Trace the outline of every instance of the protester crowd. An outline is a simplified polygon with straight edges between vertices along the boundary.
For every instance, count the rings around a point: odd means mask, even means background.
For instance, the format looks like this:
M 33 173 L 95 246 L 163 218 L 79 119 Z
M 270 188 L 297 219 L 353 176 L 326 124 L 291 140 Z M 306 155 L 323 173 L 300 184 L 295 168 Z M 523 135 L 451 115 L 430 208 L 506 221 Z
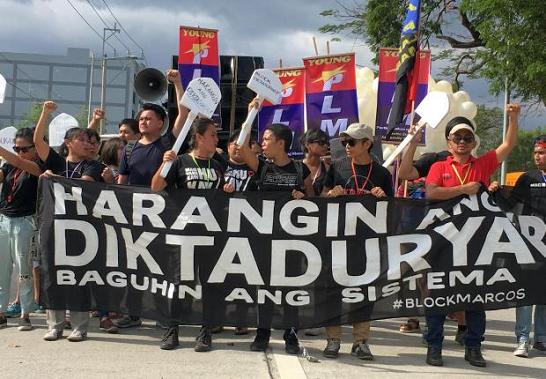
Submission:
M 147 103 L 143 105 L 135 120 L 126 118 L 119 123 L 119 136 L 104 142 L 101 149 L 101 138 L 96 129 L 105 112 L 96 109 L 88 129 L 72 128 L 66 132 L 63 144 L 58 151 L 47 144 L 44 134 L 47 118 L 57 107 L 53 101 L 46 101 L 35 129 L 20 129 L 15 136 L 13 153 L 0 147 L 0 154 L 6 162 L 0 169 L 0 179 L 3 183 L 0 204 L 0 329 L 7 326 L 6 316 L 19 317 L 18 328 L 22 331 L 33 329 L 29 315 L 39 301 L 39 254 L 35 253 L 37 187 L 39 176 L 59 175 L 70 179 L 151 187 L 152 191 L 184 191 L 188 189 L 202 189 L 231 193 L 235 191 L 288 191 L 295 200 L 305 197 L 372 196 L 379 198 L 398 196 L 444 200 L 477 193 L 482 185 L 493 191 L 499 187 L 491 181 L 491 176 L 516 145 L 520 107 L 516 104 L 506 105 L 510 123 L 504 142 L 496 148 L 480 156 L 474 155 L 477 147 L 476 128 L 473 122 L 458 116 L 448 122 L 445 133 L 446 151 L 415 157 L 420 134 L 416 134 L 402 158 L 398 174 L 400 179 L 409 181 L 398 189 L 394 188 L 391 172 L 374 160 L 371 152 L 374 141 L 372 127 L 362 124 L 352 124 L 339 135 L 346 154 L 342 159 L 328 160 L 329 136 L 321 130 L 309 129 L 301 140 L 305 158 L 301 161 L 292 159 L 288 154 L 294 134 L 283 124 L 270 124 L 263 134 L 261 147 L 247 139 L 243 145 L 237 146 L 239 131 L 234 131 L 229 138 L 226 157 L 219 149 L 216 126 L 212 120 L 197 118 L 192 126 L 190 148 L 179 156 L 171 150 L 189 112 L 179 103 L 178 115 L 171 130 L 162 135 L 166 120 L 166 112 L 161 106 Z M 465 358 L 470 364 L 483 367 L 487 364 L 481 353 L 481 344 L 486 333 L 486 312 L 468 311 L 448 315 L 458 321 L 457 341 L 465 347 Z M 90 318 L 90 313 L 57 309 L 47 311 L 48 331 L 43 338 L 48 341 L 60 340 L 66 327 L 73 329 L 67 339 L 73 342 L 86 340 Z M 533 183 L 546 183 L 546 136 L 539 136 L 531 148 L 537 168 L 522 175 L 515 186 L 514 193 L 540 203 L 536 209 L 544 209 L 545 188 L 539 195 Z M 428 347 L 426 362 L 434 366 L 442 366 L 443 325 L 447 315 L 428 315 L 423 338 Z M 516 356 L 527 357 L 531 344 L 532 306 L 516 308 Z M 114 315 L 107 310 L 96 310 L 100 328 L 109 333 L 117 333 L 120 328 L 139 327 L 142 323 L 139 314 Z M 353 345 L 350 353 L 361 360 L 374 360 L 370 347 L 371 322 L 365 321 L 353 323 Z M 546 305 L 536 305 L 534 315 L 534 349 L 546 352 Z M 341 326 L 326 326 L 325 331 L 327 342 L 323 354 L 326 358 L 338 358 L 341 342 Z M 222 328 L 204 321 L 196 340 L 195 350 L 202 352 L 212 349 L 212 333 Z M 159 347 L 168 350 L 178 347 L 178 325 L 160 325 L 166 330 Z M 259 327 L 249 349 L 262 352 L 268 348 L 271 329 Z M 285 349 L 289 354 L 300 353 L 298 330 L 293 327 L 284 331 Z M 8 303 L 13 265 L 18 273 L 18 310 Z M 403 333 L 421 331 L 419 319 L 411 318 L 399 328 Z M 179 100 L 183 93 L 178 72 L 172 69 L 166 76 L 174 85 Z M 165 179 L 159 173 L 167 162 L 173 165 Z M 249 333 L 244 324 L 235 329 L 237 334 Z M 258 325 L 268 325 L 267 315 L 262 315 Z

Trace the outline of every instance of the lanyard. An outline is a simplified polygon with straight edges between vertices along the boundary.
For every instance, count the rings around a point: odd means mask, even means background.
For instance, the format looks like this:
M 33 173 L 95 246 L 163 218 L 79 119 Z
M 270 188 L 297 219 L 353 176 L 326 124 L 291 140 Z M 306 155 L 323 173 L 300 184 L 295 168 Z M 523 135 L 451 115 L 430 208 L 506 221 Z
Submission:
M 68 175 L 69 169 L 69 164 L 67 159 L 65 162 L 66 166 L 65 175 L 67 178 L 73 178 L 73 177 L 76 171 L 77 173 L 78 168 L 82 165 L 83 161 L 80 161 L 76 166 L 72 172 L 70 176 Z M 80 175 L 81 177 L 81 173 L 79 173 Z
M 465 175 L 463 179 L 461 179 L 461 177 L 458 171 L 454 165 L 455 164 L 451 163 L 451 166 L 458 179 L 460 183 L 460 185 L 464 185 L 466 181 L 468 178 L 470 170 L 471 170 L 472 162 L 470 162 L 467 170 Z
M 207 160 L 208 164 L 206 178 L 208 182 L 212 181 L 212 178 L 210 174 L 211 160 L 209 159 Z M 190 154 L 194 163 L 198 169 L 201 168 L 198 163 L 194 155 L 192 154 Z
M 23 171 L 24 170 L 16 168 L 14 174 L 12 178 L 13 182 L 10 189 L 10 192 L 7 194 L 6 199 L 7 202 L 10 203 L 13 201 L 13 195 L 15 191 L 16 185 L 17 187 L 17 182 L 19 178 L 23 172 Z
M 363 192 L 368 182 L 371 175 L 373 165 L 373 161 L 372 160 L 369 164 L 369 169 L 368 174 L 362 186 L 359 189 L 357 178 L 357 176 L 354 163 L 355 162 L 351 161 L 352 168 L 354 180 L 355 182 L 355 189 L 357 194 Z

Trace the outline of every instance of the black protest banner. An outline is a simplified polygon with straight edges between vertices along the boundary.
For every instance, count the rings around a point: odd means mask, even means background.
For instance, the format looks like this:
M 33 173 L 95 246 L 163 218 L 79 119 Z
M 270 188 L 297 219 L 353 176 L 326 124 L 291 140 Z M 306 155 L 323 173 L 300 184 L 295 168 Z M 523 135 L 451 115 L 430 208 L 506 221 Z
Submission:
M 485 310 L 546 303 L 546 293 L 541 284 L 546 276 L 546 227 L 543 216 L 519 216 L 513 224 L 486 192 L 438 203 L 401 199 L 377 199 L 372 196 L 292 200 L 289 194 L 256 192 L 228 195 L 220 191 L 180 191 L 170 194 L 157 194 L 143 188 L 76 181 L 56 177 L 40 181 L 39 217 L 42 260 L 42 302 L 47 308 L 81 310 L 97 309 L 124 312 L 162 321 L 188 324 L 289 327 L 306 327 L 341 324 L 364 320 L 449 312 L 466 309 Z

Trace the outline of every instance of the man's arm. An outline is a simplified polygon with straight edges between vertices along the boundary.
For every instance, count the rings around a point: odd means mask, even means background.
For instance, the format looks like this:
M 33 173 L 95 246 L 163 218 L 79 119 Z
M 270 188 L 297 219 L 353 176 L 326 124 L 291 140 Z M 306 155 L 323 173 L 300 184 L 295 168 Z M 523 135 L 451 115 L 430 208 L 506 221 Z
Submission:
M 44 140 L 45 127 L 46 121 L 50 114 L 57 109 L 57 104 L 52 101 L 44 101 L 43 108 L 34 132 L 33 140 L 37 153 L 39 157 L 42 161 L 46 161 L 48 157 L 50 148 L 48 144 Z
M 509 120 L 508 125 L 508 129 L 504 141 L 500 146 L 496 148 L 497 161 L 501 162 L 505 160 L 516 145 L 517 144 L 518 126 L 518 119 L 520 111 L 520 104 L 507 104 L 506 109 L 508 116 Z
M 168 71 L 166 76 L 168 80 L 174 85 L 176 94 L 178 113 L 177 117 L 173 125 L 172 134 L 176 137 L 178 137 L 187 118 L 189 111 L 187 108 L 180 104 L 180 100 L 181 100 L 184 93 L 180 79 L 180 75 L 178 71 L 173 69 Z
M 104 117 L 105 114 L 103 110 L 99 108 L 95 108 L 97 109 L 94 109 L 92 117 L 87 127 L 88 129 L 99 130 L 100 122 Z
M 434 183 L 426 184 L 426 198 L 430 200 L 447 200 L 464 194 L 469 195 L 476 194 L 479 190 L 482 184 L 478 182 L 471 182 L 466 184 L 453 187 L 441 187 Z

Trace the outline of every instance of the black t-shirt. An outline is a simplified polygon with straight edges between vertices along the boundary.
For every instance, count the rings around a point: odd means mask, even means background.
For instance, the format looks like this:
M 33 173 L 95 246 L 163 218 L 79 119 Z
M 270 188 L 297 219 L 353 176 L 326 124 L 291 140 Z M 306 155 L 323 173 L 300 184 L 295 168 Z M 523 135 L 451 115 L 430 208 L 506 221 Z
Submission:
M 419 177 L 426 177 L 431 167 L 435 162 L 444 161 L 450 156 L 453 155 L 448 151 L 442 151 L 437 153 L 425 153 L 415 161 L 413 165 L 419 173 Z
M 531 170 L 521 175 L 518 179 L 512 192 L 514 200 L 524 203 L 523 212 L 524 215 L 531 215 L 542 216 L 546 211 L 546 176 L 544 176 L 540 170 L 536 169 L 535 170 Z
M 0 169 L 4 175 L 4 179 L 2 189 L 0 200 L 0 213 L 8 217 L 23 217 L 33 215 L 36 210 L 37 189 L 38 185 L 38 178 L 25 171 L 6 163 Z
M 258 170 L 259 175 L 258 188 L 262 191 L 291 191 L 295 189 L 304 193 L 304 181 L 310 174 L 308 167 L 300 161 L 296 161 L 292 160 L 284 166 L 278 166 L 270 162 L 260 160 Z
M 347 157 L 333 161 L 328 172 L 324 184 L 325 187 L 332 188 L 339 185 L 345 189 L 348 195 L 360 195 L 368 193 L 373 187 L 379 187 L 384 191 L 387 196 L 392 197 L 394 193 L 392 185 L 392 178 L 390 172 L 385 168 L 376 162 L 372 160 L 370 164 L 362 165 L 354 164 L 354 170 L 356 174 L 356 179 L 353 173 L 353 168 L 352 161 Z
M 230 161 L 227 164 L 224 175 L 225 183 L 232 184 L 237 192 L 248 191 L 257 191 L 256 172 L 249 167 L 248 165 L 244 164 L 237 164 Z
M 175 188 L 190 189 L 222 189 L 224 182 L 224 173 L 220 163 L 213 159 L 206 160 L 195 158 L 189 154 L 183 154 L 174 161 L 171 169 L 166 178 L 169 191 Z
M 69 178 L 79 179 L 84 176 L 89 176 L 98 182 L 102 181 L 101 175 L 103 168 L 102 164 L 93 160 L 84 160 L 77 162 L 72 162 L 68 161 L 54 150 L 50 147 L 49 155 L 45 162 L 42 162 L 41 167 L 45 170 L 50 170 L 55 174 Z
M 164 153 L 172 148 L 176 138 L 170 131 L 150 144 L 142 144 L 138 141 L 132 148 L 130 154 L 126 154 L 125 149 L 122 155 L 119 170 L 120 175 L 128 175 L 128 184 L 135 185 L 150 186 L 152 178 L 162 163 Z

